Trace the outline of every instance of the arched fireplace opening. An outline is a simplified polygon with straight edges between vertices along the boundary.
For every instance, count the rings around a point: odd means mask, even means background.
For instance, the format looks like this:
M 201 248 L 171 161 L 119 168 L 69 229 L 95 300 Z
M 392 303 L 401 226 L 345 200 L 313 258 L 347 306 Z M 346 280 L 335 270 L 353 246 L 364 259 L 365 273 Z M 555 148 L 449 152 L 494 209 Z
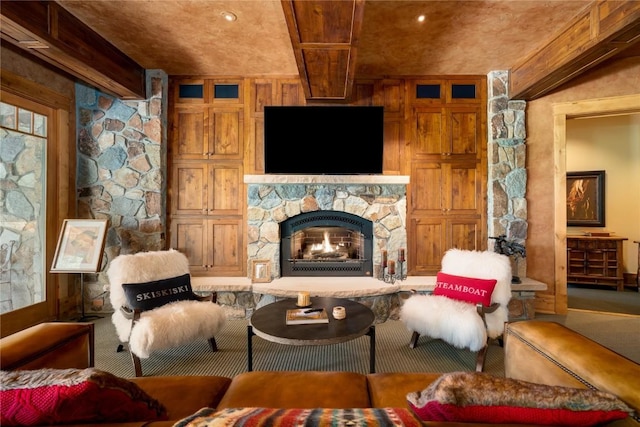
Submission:
M 373 272 L 372 254 L 373 250 L 373 223 L 365 218 L 342 211 L 315 211 L 300 214 L 283 221 L 280 225 L 281 240 L 280 245 L 280 270 L 282 276 L 372 276 Z

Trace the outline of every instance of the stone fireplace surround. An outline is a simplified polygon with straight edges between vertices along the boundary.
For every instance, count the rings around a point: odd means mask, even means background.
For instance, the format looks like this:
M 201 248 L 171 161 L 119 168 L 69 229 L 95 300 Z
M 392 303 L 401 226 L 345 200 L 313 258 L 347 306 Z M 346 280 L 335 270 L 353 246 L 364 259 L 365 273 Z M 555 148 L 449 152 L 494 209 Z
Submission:
M 406 186 L 409 182 L 409 176 L 359 175 L 245 175 L 244 180 L 248 187 L 248 243 L 247 252 L 250 272 L 251 261 L 256 259 L 269 260 L 271 264 L 272 279 L 280 278 L 280 223 L 303 213 L 320 210 L 344 212 L 364 218 L 373 223 L 373 253 L 374 277 L 379 272 L 383 248 L 388 251 L 389 259 L 394 259 L 400 248 L 406 248 L 407 241 L 406 230 Z

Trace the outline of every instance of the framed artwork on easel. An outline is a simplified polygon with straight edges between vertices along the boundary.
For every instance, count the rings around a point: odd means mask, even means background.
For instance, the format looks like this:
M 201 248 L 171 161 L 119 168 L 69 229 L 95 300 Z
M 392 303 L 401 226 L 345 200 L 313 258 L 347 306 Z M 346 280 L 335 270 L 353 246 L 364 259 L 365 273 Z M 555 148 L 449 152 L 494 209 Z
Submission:
M 58 242 L 51 269 L 51 272 L 60 273 L 95 273 L 100 269 L 104 246 L 108 220 L 92 219 L 64 219 L 59 237 Z

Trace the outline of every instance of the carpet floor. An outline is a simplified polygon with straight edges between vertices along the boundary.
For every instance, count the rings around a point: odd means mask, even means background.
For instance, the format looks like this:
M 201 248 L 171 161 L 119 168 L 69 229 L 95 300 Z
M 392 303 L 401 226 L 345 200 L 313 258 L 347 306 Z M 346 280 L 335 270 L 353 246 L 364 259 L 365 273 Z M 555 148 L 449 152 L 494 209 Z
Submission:
M 640 315 L 640 292 L 633 288 L 627 288 L 623 291 L 618 291 L 613 288 L 605 288 L 593 286 L 568 284 L 567 288 L 568 302 L 568 307 L 572 309 L 588 310 L 592 311 L 638 315 Z
M 216 337 L 218 352 L 212 352 L 204 339 L 183 347 L 154 353 L 150 358 L 142 360 L 143 376 L 178 375 L 217 375 L 231 377 L 247 370 L 247 320 L 230 320 Z M 400 321 L 388 321 L 376 326 L 376 372 L 434 372 L 471 371 L 475 369 L 476 353 L 461 349 L 457 349 L 441 341 L 421 337 L 416 348 L 412 349 L 408 346 L 411 334 Z M 253 340 L 253 370 L 273 370 L 304 371 L 309 370 L 332 371 L 338 370 L 365 373 L 369 373 L 369 336 L 364 336 L 341 344 L 312 346 L 290 346 L 270 342 L 254 335 Z M 109 316 L 95 321 L 95 367 L 129 379 L 135 375 L 128 351 L 115 352 L 119 342 Z M 504 376 L 504 350 L 496 343 L 491 346 L 486 357 L 485 371 L 500 376 Z
M 216 375 L 232 377 L 247 370 L 247 320 L 229 320 L 216 338 L 219 350 L 213 353 L 204 339 L 183 347 L 159 352 L 142 361 L 143 376 L 175 375 Z M 400 321 L 389 321 L 376 325 L 376 372 L 435 372 L 472 371 L 475 367 L 475 353 L 455 348 L 442 341 L 421 337 L 416 348 L 410 349 L 408 345 L 411 334 Z M 369 372 L 369 336 L 364 336 L 342 344 L 319 346 L 290 346 L 272 343 L 254 335 L 253 340 L 253 370 L 311 370 Z M 640 364 L 640 316 L 630 316 L 570 310 L 567 316 L 538 314 L 536 320 L 558 322 Z M 116 352 L 119 343 L 110 316 L 95 320 L 95 367 L 125 378 L 134 377 L 134 372 L 128 351 Z M 504 376 L 504 350 L 496 343 L 489 347 L 484 371 L 499 376 Z

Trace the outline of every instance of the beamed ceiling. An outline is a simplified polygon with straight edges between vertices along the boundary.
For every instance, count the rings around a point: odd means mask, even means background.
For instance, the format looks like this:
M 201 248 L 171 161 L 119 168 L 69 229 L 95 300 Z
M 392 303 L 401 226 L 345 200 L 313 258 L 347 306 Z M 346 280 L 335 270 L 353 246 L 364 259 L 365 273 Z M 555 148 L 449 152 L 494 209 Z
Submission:
M 512 98 L 530 100 L 543 95 L 590 69 L 623 57 L 640 58 L 640 1 L 486 0 L 459 1 L 439 0 L 338 0 L 328 1 L 298 0 L 186 0 L 114 1 L 110 0 L 4 1 L 0 10 L 3 43 L 9 42 L 109 93 L 127 99 L 144 98 L 144 69 L 161 69 L 170 75 L 243 76 L 300 75 L 308 101 L 348 102 L 354 80 L 387 77 L 452 75 L 484 75 L 493 70 L 510 70 Z M 235 22 L 226 22 L 221 13 L 229 11 L 238 16 Z M 424 15 L 424 22 L 417 22 L 418 15 Z

